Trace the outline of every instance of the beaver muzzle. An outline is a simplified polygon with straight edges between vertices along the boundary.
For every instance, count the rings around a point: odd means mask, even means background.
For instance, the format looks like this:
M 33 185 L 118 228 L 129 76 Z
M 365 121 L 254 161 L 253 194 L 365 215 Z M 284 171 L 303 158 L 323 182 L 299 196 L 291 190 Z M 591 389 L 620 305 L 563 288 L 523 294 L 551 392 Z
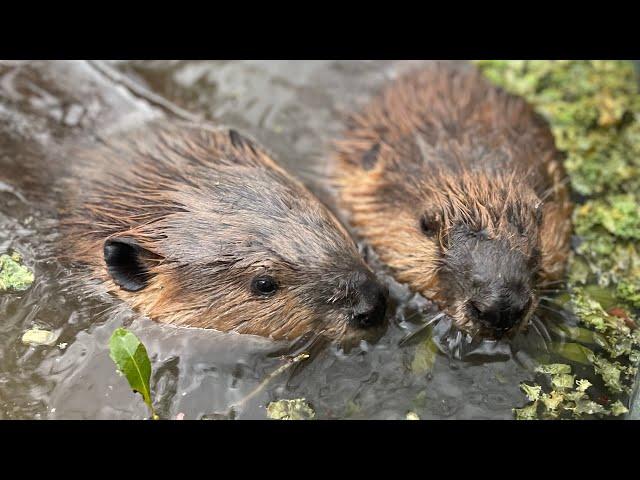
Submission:
M 361 274 L 356 277 L 354 288 L 355 287 L 357 300 L 353 306 L 350 315 L 349 323 L 352 327 L 365 329 L 375 327 L 384 323 L 388 293 L 386 288 L 371 275 Z
M 476 297 L 471 299 L 467 305 L 470 317 L 482 327 L 492 331 L 496 337 L 501 337 L 522 322 L 526 317 L 530 309 L 532 302 L 530 295 L 525 295 L 509 290 L 502 289 L 501 293 L 497 295 L 488 295 L 484 297 Z

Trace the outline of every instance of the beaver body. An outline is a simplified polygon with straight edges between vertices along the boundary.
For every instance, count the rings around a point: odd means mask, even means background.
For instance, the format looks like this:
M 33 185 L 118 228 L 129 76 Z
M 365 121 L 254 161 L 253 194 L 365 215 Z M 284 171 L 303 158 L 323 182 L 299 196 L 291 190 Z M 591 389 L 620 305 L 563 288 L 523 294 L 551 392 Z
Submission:
M 562 277 L 569 251 L 571 204 L 560 157 L 549 128 L 525 101 L 494 87 L 472 66 L 439 63 L 429 67 L 408 73 L 389 86 L 362 111 L 350 117 L 343 138 L 335 142 L 334 169 L 340 203 L 358 234 L 368 241 L 384 263 L 391 267 L 398 279 L 442 306 L 459 328 L 481 336 L 499 337 L 526 324 L 538 303 L 538 290 Z
M 107 129 L 95 126 L 90 136 L 81 132 L 44 135 L 46 142 L 38 142 L 34 134 L 26 158 L 12 159 L 4 172 L 19 172 L 18 184 L 27 198 L 38 183 L 46 196 L 53 197 L 60 234 L 54 247 L 57 255 L 69 263 L 78 283 L 99 292 L 110 292 L 153 320 L 181 326 L 208 328 L 265 336 L 277 339 L 293 339 L 309 332 L 336 338 L 383 323 L 386 293 L 359 255 L 354 242 L 332 213 L 253 141 L 233 130 L 165 120 L 156 115 L 133 128 Z M 2 143 L 28 140 L 29 134 L 8 132 L 10 123 L 3 125 Z M 135 102 L 126 101 L 128 113 L 138 111 Z M 73 76 L 66 82 L 88 85 Z M 30 114 L 21 108 L 14 108 L 18 115 Z

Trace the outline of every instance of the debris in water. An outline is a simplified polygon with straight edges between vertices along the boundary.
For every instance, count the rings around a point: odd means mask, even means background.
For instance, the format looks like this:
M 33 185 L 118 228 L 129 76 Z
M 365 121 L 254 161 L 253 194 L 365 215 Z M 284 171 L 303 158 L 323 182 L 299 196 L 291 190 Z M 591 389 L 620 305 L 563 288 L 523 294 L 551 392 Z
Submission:
M 0 256 L 0 291 L 10 290 L 17 291 L 22 291 L 27 289 L 34 281 L 34 274 L 26 267 L 20 264 L 22 259 L 19 253 L 15 252 L 10 256 L 5 254 Z
M 269 403 L 267 410 L 267 416 L 272 419 L 281 420 L 309 420 L 315 418 L 315 413 L 307 403 L 303 397 L 299 399 L 281 400 Z
M 529 385 L 522 383 L 520 387 L 531 403 L 522 408 L 513 409 L 516 419 L 520 420 L 570 418 L 582 418 L 586 416 L 597 416 L 610 415 L 617 416 L 627 412 L 626 408 L 619 400 L 608 408 L 589 397 L 587 391 L 592 385 L 588 380 L 584 379 L 575 380 L 575 375 L 571 374 L 571 366 L 563 364 L 552 364 L 539 366 L 536 371 L 551 376 L 552 391 L 545 393 L 540 385 Z
M 36 346 L 43 345 L 53 345 L 57 339 L 57 335 L 52 332 L 45 330 L 40 329 L 36 327 L 25 332 L 22 337 L 22 341 L 24 344 Z

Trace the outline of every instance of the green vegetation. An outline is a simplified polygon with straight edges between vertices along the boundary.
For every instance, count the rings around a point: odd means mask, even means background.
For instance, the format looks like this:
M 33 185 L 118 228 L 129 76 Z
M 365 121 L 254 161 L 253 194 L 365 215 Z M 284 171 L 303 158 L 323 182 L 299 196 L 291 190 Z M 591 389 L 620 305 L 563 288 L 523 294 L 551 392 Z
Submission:
M 115 363 L 119 371 L 127 380 L 132 390 L 140 394 L 148 408 L 154 420 L 160 419 L 154 409 L 151 397 L 150 381 L 152 368 L 145 346 L 133 333 L 123 328 L 118 328 L 113 333 L 109 342 L 110 356 Z M 303 398 L 271 402 L 267 408 L 267 416 L 272 419 L 291 420 L 305 420 L 314 418 L 316 414 Z M 308 353 L 302 353 L 288 361 L 266 377 L 260 385 L 225 413 L 215 413 L 211 415 L 205 415 L 202 419 L 235 419 L 235 408 L 240 408 L 249 400 L 262 391 L 272 380 L 297 363 L 309 358 Z M 39 339 L 38 330 L 33 330 L 30 335 L 35 335 Z M 183 419 L 185 414 L 180 414 L 175 419 Z
M 155 413 L 151 399 L 150 388 L 151 364 L 145 347 L 135 335 L 123 328 L 118 328 L 112 335 L 109 342 L 110 352 L 110 356 L 117 366 L 119 371 L 124 375 L 133 391 L 139 393 L 148 407 L 154 420 L 159 418 Z
M 640 357 L 640 331 L 637 327 L 637 310 L 640 306 L 640 153 L 640 95 L 637 75 L 630 61 L 504 61 L 475 62 L 487 77 L 510 92 L 525 97 L 549 123 L 559 149 L 566 154 L 565 164 L 573 190 L 583 196 L 584 201 L 576 208 L 573 219 L 575 231 L 580 241 L 570 261 L 568 283 L 570 294 L 560 301 L 576 314 L 587 329 L 593 331 L 592 341 L 604 351 L 604 355 L 596 355 L 591 350 L 576 344 L 572 347 L 562 346 L 557 353 L 573 361 L 591 364 L 610 392 L 623 398 L 630 392 Z M 516 418 L 553 418 L 561 411 L 569 411 L 577 417 L 587 414 L 618 415 L 627 411 L 619 399 L 607 408 L 587 398 L 586 387 L 570 388 L 570 379 L 551 372 L 554 390 L 535 399 L 530 386 L 522 386 L 532 404 L 516 411 Z M 542 414 L 538 408 L 541 403 L 544 407 Z
M 537 370 L 540 373 L 550 376 L 552 389 L 549 393 L 544 393 L 542 387 L 538 385 L 531 386 L 523 383 L 521 389 L 531 403 L 520 409 L 514 409 L 515 416 L 519 420 L 551 419 L 564 418 L 568 415 L 579 418 L 589 415 L 610 415 L 617 416 L 628 412 L 620 401 L 616 401 L 607 408 L 590 398 L 587 391 L 592 385 L 587 379 L 575 379 L 575 375 L 571 374 L 571 366 L 564 364 L 541 365 Z
M 22 259 L 19 253 L 15 252 L 11 255 L 0 255 L 0 292 L 7 290 L 14 291 L 22 291 L 27 289 L 34 281 L 34 274 L 26 267 L 20 264 Z
M 315 417 L 315 413 L 311 407 L 307 404 L 306 400 L 301 398 L 302 399 L 281 400 L 269 403 L 267 410 L 267 416 L 272 419 L 281 420 L 310 420 Z

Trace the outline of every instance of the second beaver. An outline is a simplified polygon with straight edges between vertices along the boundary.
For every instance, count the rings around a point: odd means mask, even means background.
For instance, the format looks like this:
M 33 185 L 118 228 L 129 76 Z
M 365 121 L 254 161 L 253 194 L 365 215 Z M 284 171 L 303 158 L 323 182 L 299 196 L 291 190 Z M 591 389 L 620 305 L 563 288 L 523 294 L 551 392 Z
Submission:
M 453 319 L 456 326 L 474 335 L 495 338 L 516 332 L 526 325 L 537 306 L 539 289 L 562 278 L 569 251 L 572 206 L 560 157 L 548 126 L 523 99 L 513 96 L 492 85 L 472 66 L 442 62 L 404 75 L 387 88 L 362 111 L 350 118 L 343 138 L 335 142 L 335 174 L 341 206 L 346 209 L 357 232 L 370 243 L 383 262 L 391 267 L 398 279 L 439 304 Z

